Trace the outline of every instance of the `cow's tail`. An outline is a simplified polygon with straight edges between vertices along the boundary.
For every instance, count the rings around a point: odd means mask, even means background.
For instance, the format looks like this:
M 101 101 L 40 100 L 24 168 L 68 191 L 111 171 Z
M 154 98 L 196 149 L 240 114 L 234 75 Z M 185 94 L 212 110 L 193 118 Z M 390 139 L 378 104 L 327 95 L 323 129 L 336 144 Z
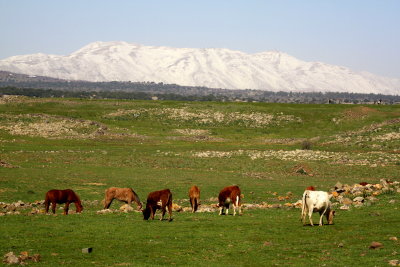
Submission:
M 172 193 L 169 193 L 167 203 L 167 205 L 171 205 L 172 207 Z
M 306 211 L 306 199 L 310 196 L 308 195 L 309 191 L 307 190 L 303 193 L 302 204 L 302 211 L 300 220 L 304 222 L 304 221 L 306 214 L 305 215 Z

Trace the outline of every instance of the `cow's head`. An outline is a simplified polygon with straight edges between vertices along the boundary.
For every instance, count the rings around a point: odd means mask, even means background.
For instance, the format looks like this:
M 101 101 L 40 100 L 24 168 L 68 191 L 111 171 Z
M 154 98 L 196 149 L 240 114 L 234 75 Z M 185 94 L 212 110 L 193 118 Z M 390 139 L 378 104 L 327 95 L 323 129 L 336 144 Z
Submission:
M 148 220 L 150 216 L 150 209 L 148 208 L 146 208 L 143 210 L 142 211 L 144 218 L 144 220 Z
M 333 224 L 333 219 L 335 215 L 335 211 L 334 210 L 330 210 L 328 216 L 328 224 L 331 225 Z

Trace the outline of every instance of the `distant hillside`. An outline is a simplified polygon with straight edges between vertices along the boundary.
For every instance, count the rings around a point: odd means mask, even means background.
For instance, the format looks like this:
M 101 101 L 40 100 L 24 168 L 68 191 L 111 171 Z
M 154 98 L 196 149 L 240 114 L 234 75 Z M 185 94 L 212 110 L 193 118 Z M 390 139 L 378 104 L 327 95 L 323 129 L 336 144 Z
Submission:
M 86 80 L 98 82 L 121 81 L 141 82 L 152 81 L 156 83 L 178 84 L 185 86 L 230 89 L 256 89 L 276 92 L 280 91 L 291 92 L 331 92 L 389 94 L 396 95 L 400 93 L 400 79 L 383 77 L 365 72 L 357 72 L 345 67 L 332 65 L 320 62 L 305 62 L 282 52 L 270 51 L 252 54 L 227 49 L 213 48 L 206 49 L 161 47 L 147 46 L 123 42 L 94 42 L 69 55 L 56 55 L 38 54 L 15 56 L 0 60 L 0 70 L 36 75 L 47 76 L 72 80 Z

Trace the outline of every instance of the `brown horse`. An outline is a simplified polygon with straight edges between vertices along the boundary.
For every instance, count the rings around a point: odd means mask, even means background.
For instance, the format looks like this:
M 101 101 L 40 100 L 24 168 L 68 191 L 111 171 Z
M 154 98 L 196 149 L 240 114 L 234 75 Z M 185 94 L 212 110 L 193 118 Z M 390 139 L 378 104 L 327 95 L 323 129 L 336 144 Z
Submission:
M 137 194 L 135 193 L 133 189 L 129 188 L 122 188 L 110 187 L 112 188 L 108 188 L 105 192 L 104 209 L 108 209 L 114 199 L 117 199 L 130 205 L 133 200 L 137 205 L 139 211 L 142 209 L 142 204 Z
M 45 203 L 46 213 L 48 213 L 50 202 L 52 205 L 52 210 L 53 214 L 55 214 L 56 204 L 61 204 L 65 203 L 64 211 L 64 215 L 67 215 L 68 213 L 70 203 L 74 203 L 76 207 L 76 212 L 79 213 L 83 210 L 83 208 L 79 197 L 73 190 L 69 189 L 61 190 L 54 189 L 47 192 L 45 198 Z
M 200 204 L 200 189 L 195 185 L 190 188 L 189 193 L 190 205 L 191 203 L 192 211 L 193 213 L 197 211 L 198 207 Z

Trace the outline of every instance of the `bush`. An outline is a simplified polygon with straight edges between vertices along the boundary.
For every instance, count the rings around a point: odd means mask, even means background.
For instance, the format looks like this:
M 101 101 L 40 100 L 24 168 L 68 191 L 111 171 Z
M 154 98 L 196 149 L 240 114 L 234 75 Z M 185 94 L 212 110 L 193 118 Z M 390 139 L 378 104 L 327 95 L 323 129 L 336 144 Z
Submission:
M 312 148 L 312 143 L 308 140 L 304 140 L 306 141 L 303 141 L 301 146 L 302 148 L 302 150 L 311 150 Z

